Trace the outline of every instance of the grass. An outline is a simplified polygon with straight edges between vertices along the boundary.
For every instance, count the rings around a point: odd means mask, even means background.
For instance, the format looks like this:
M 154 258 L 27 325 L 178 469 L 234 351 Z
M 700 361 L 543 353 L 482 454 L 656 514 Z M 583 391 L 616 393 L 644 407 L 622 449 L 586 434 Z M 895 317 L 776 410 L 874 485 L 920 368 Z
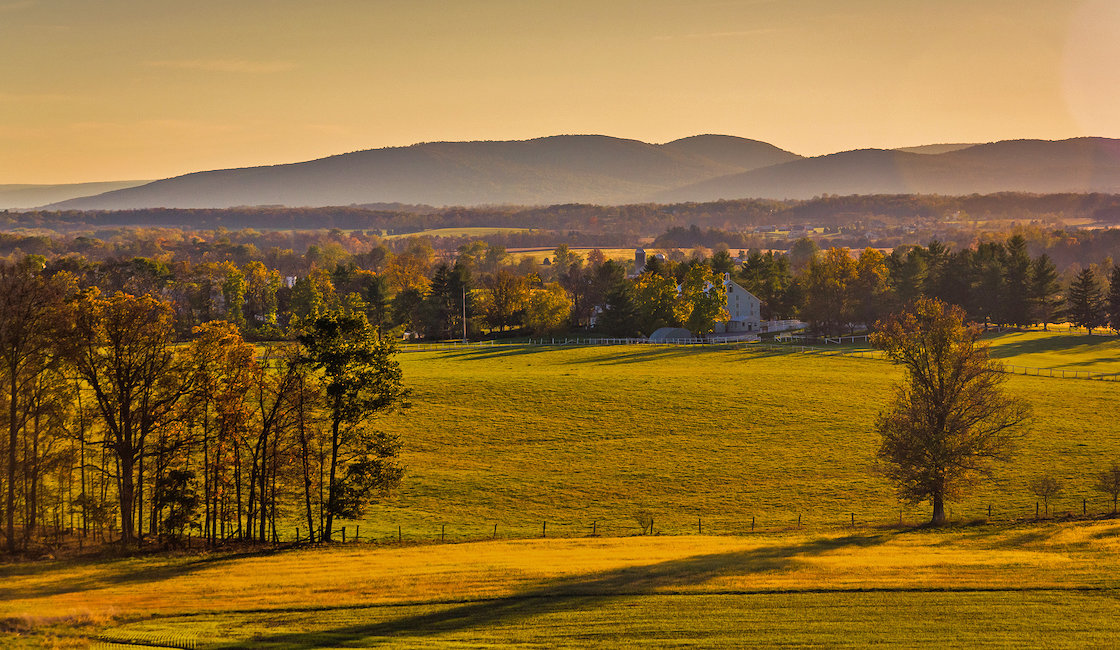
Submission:
M 469 349 L 401 355 L 407 382 L 415 389 L 413 410 L 383 423 L 406 441 L 404 486 L 394 500 L 375 507 L 361 525 L 362 534 L 395 539 L 398 524 L 406 537 L 437 538 L 443 525 L 451 539 L 490 537 L 497 523 L 499 536 L 538 536 L 545 521 L 548 535 L 580 535 L 590 532 L 631 535 L 640 529 L 633 515 L 644 509 L 654 514 L 656 531 L 667 533 L 695 532 L 699 517 L 706 532 L 725 534 L 750 531 L 752 516 L 757 530 L 802 526 L 816 528 L 859 523 L 922 522 L 928 509 L 898 504 L 891 487 L 873 471 L 877 440 L 871 426 L 902 372 L 884 361 L 807 355 L 753 353 L 729 348 L 659 348 L 634 346 L 601 348 L 529 348 Z M 1036 417 L 1016 459 L 951 509 L 957 520 L 985 516 L 990 503 L 996 520 L 1034 516 L 1034 499 L 1026 484 L 1040 472 L 1053 472 L 1067 487 L 1051 508 L 1080 514 L 1084 498 L 1091 513 L 1111 508 L 1105 496 L 1090 489 L 1094 473 L 1120 454 L 1120 434 L 1112 414 L 1120 411 L 1120 389 L 1113 383 L 1012 376 L 1007 389 L 1031 403 Z
M 868 529 L 820 534 L 789 532 L 736 537 L 694 536 L 491 541 L 462 544 L 381 547 L 366 545 L 281 551 L 255 555 L 213 555 L 49 562 L 0 567 L 4 580 L 0 616 L 39 618 L 27 641 L 76 636 L 149 643 L 196 643 L 204 647 L 308 648 L 329 646 L 528 645 L 772 645 L 778 643 L 845 645 L 891 642 L 969 645 L 975 643 L 1076 645 L 1113 640 L 1110 622 L 1120 611 L 1120 521 L 1105 521 L 898 531 Z M 68 622 L 75 616 L 84 617 L 84 626 Z
M 902 506 L 872 466 L 877 442 L 871 426 L 902 372 L 882 360 L 751 351 L 729 347 L 691 348 L 628 346 L 475 348 L 401 355 L 415 408 L 379 423 L 403 436 L 407 476 L 398 496 L 374 507 L 360 524 L 363 537 L 389 542 L 401 527 L 406 542 L 248 553 L 33 562 L 0 568 L 0 645 L 81 643 L 84 637 L 220 647 L 424 646 L 437 645 L 862 645 L 882 643 L 957 645 L 1108 645 L 1116 642 L 1111 627 L 1120 607 L 1120 520 L 1032 522 L 1035 500 L 1026 486 L 1038 473 L 1052 472 L 1067 484 L 1051 510 L 1102 513 L 1111 505 L 1090 487 L 1094 473 L 1120 454 L 1120 384 L 1010 375 L 1006 388 L 1034 406 L 1034 423 L 1015 460 L 950 508 L 956 522 L 985 518 L 990 503 L 996 523 L 937 530 L 902 528 L 928 519 L 927 507 Z M 1032 356 L 1109 367 L 1114 341 L 1098 337 L 1089 348 L 1068 334 L 1006 334 L 993 339 L 993 351 L 1008 363 Z M 639 536 L 638 511 L 653 513 L 657 536 Z

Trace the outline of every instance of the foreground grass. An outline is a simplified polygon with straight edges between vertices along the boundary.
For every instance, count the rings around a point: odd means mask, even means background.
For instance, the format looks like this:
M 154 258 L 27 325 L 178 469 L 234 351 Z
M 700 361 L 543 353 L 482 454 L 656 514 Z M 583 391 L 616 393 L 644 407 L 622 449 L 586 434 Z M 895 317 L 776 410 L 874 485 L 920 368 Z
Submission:
M 438 539 L 445 525 L 447 539 L 476 539 L 497 537 L 526 537 L 546 535 L 630 534 L 640 531 L 634 513 L 648 510 L 659 533 L 679 534 L 703 532 L 733 534 L 761 530 L 802 528 L 820 530 L 855 523 L 918 523 L 929 517 L 926 508 L 899 505 L 889 484 L 875 473 L 874 418 L 886 405 L 902 372 L 884 361 L 810 355 L 754 353 L 736 350 L 634 347 L 472 349 L 402 354 L 405 377 L 415 392 L 412 411 L 381 423 L 404 439 L 407 476 L 397 497 L 373 509 L 363 522 L 347 522 L 351 535 L 359 523 L 362 536 L 395 540 L 400 525 L 405 539 Z M 1030 401 L 1036 417 L 1013 463 L 999 467 L 995 478 L 950 507 L 957 520 L 983 517 L 1004 520 L 1034 516 L 1035 499 L 1026 484 L 1041 472 L 1054 473 L 1067 489 L 1052 505 L 1053 511 L 1081 513 L 1083 502 L 1091 514 L 1112 509 L 1107 497 L 1092 490 L 1093 474 L 1120 455 L 1120 432 L 1113 414 L 1120 411 L 1120 384 L 1014 376 L 1008 382 L 1009 391 Z
M 503 541 L 396 547 L 362 545 L 282 551 L 258 555 L 213 555 L 35 563 L 2 567 L 1 616 L 24 623 L 29 635 L 0 637 L 0 643 L 37 642 L 49 637 L 77 642 L 82 638 L 213 647 L 299 648 L 380 645 L 540 645 L 637 644 L 772 645 L 778 643 L 853 645 L 893 641 L 897 643 L 1071 645 L 1116 641 L 1111 623 L 1120 611 L 1120 521 L 970 527 L 948 530 L 864 530 L 820 535 L 793 533 L 732 537 L 695 536 Z

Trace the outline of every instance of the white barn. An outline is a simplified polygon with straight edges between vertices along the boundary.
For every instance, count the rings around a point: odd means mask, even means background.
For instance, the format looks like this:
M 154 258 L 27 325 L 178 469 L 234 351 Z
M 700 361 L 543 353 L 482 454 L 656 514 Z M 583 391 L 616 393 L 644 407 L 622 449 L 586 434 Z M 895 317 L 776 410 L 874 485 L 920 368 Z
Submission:
M 729 278 L 731 274 L 725 273 L 723 283 L 726 291 L 727 311 L 729 316 L 727 321 L 715 323 L 714 334 L 758 333 L 761 327 L 761 318 L 760 314 L 761 300 Z

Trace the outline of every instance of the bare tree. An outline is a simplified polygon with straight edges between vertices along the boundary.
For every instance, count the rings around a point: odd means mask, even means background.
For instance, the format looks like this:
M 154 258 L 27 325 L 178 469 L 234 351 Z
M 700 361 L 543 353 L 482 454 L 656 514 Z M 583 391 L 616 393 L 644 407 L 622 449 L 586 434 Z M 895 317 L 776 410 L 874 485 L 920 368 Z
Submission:
M 1042 500 L 1045 508 L 1045 516 L 1049 517 L 1049 502 L 1063 491 L 1063 485 L 1061 481 L 1052 475 L 1047 474 L 1038 477 L 1031 481 L 1029 485 L 1030 492 Z
M 1120 497 L 1120 461 L 1113 461 L 1109 468 L 1098 473 L 1096 477 L 1094 488 L 1099 491 L 1109 495 L 1112 499 L 1113 503 L 1113 514 L 1117 514 L 1117 502 Z
M 1020 400 L 1006 396 L 1002 387 L 1008 376 L 988 358 L 987 346 L 978 341 L 980 329 L 963 324 L 964 312 L 939 300 L 920 299 L 909 309 L 879 322 L 871 341 L 908 372 L 906 382 L 899 386 L 889 410 L 880 414 L 875 426 L 883 438 L 878 454 L 885 475 L 897 485 L 901 498 L 914 503 L 930 501 L 933 507 L 932 524 L 945 523 L 945 501 L 957 497 L 978 480 L 991 475 L 993 462 L 1008 460 L 1029 418 L 1028 406 Z

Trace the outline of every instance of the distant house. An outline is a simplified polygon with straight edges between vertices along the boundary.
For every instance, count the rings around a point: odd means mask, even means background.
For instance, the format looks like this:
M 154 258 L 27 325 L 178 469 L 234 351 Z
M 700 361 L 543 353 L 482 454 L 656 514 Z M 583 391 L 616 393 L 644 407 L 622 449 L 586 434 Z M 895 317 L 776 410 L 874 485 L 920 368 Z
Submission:
M 728 320 L 715 323 L 714 334 L 725 334 L 758 333 L 761 328 L 761 320 L 760 316 L 761 300 L 747 290 L 730 279 L 730 273 L 725 273 L 723 282 L 726 292 Z

